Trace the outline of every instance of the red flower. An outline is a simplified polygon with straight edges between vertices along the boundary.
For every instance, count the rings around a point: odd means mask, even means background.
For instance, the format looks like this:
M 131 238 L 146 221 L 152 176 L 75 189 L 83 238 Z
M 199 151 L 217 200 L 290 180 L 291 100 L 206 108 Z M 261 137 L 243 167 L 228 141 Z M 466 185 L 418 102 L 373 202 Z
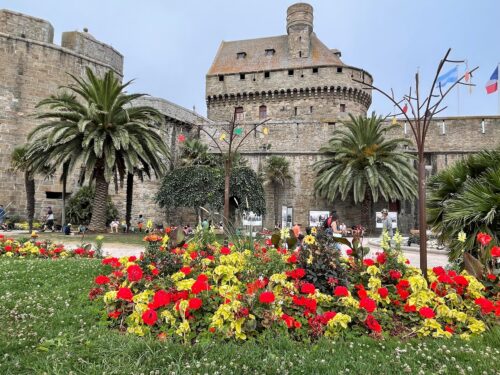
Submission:
M 378 289 L 378 294 L 379 294 L 381 298 L 386 298 L 389 294 L 389 292 L 387 288 L 383 287 Z
M 390 270 L 389 273 L 390 277 L 393 279 L 397 280 L 401 278 L 402 276 L 401 272 L 400 272 L 396 270 Z
M 133 296 L 134 296 L 132 292 L 129 288 L 123 287 L 121 288 L 119 288 L 116 298 L 119 299 L 127 300 L 128 301 L 132 301 Z
M 337 286 L 334 291 L 334 295 L 337 297 L 348 297 L 349 295 L 349 289 L 344 286 Z
M 220 253 L 223 255 L 228 255 L 232 252 L 231 251 L 228 247 L 223 247 L 220 249 Z
M 206 291 L 210 290 L 210 286 L 208 282 L 208 278 L 205 274 L 200 274 L 195 282 L 192 286 L 190 291 L 194 294 L 198 294 L 203 291 Z
M 214 327 L 210 327 L 209 330 L 211 333 L 215 333 L 216 332 L 216 328 Z
M 441 283 L 446 283 L 451 284 L 453 281 L 450 276 L 445 273 L 443 273 L 438 276 L 438 281 Z
M 109 277 L 108 277 L 104 275 L 100 275 L 95 278 L 95 283 L 99 285 L 101 285 L 108 284 L 110 281 Z
M 282 314 L 281 319 L 284 321 L 288 328 L 292 328 L 294 327 L 294 323 L 295 319 L 292 317 L 286 314 Z
M 315 292 L 315 288 L 314 284 L 310 283 L 303 283 L 301 287 L 301 293 L 308 294 L 312 294 Z
M 486 233 L 481 232 L 481 233 L 478 234 L 477 237 L 478 242 L 483 246 L 487 246 L 490 242 L 492 239 L 492 237 Z
M 416 307 L 415 305 L 411 305 L 407 303 L 408 304 L 405 304 L 404 308 L 405 312 L 409 313 L 412 312 L 416 312 L 417 310 L 416 311 Z
M 446 325 L 445 327 L 445 331 L 446 331 L 453 334 L 454 333 L 454 329 L 451 327 Z
M 428 307 L 423 307 L 419 310 L 419 313 L 423 318 L 427 319 L 431 319 L 435 317 L 435 313 L 434 313 L 433 309 L 432 309 Z
M 142 314 L 142 319 L 144 322 L 146 324 L 151 326 L 155 324 L 157 320 L 158 316 L 155 310 L 149 309 Z
M 201 299 L 197 298 L 193 298 L 189 300 L 189 303 L 188 308 L 191 310 L 197 310 L 201 307 L 203 303 Z
M 453 281 L 458 285 L 467 287 L 469 283 L 468 281 L 465 277 L 461 275 L 454 276 Z
M 289 277 L 297 280 L 303 278 L 305 275 L 305 270 L 302 268 L 298 268 L 291 271 L 287 271 L 286 274 Z
M 123 272 L 119 271 L 113 271 L 113 275 L 117 278 L 119 278 L 123 277 Z
M 12 251 L 12 246 L 10 245 L 6 245 L 5 247 L 5 251 L 8 252 Z
M 131 262 L 135 262 L 137 259 L 137 257 L 135 256 L 129 256 L 128 261 Z
M 384 264 L 386 261 L 387 260 L 385 252 L 384 252 L 377 254 L 377 262 L 380 264 Z
M 372 260 L 374 259 L 365 259 L 364 258 L 363 263 L 365 266 L 370 266 L 375 264 L 376 263 Z
M 476 305 L 480 306 L 483 314 L 488 314 L 494 310 L 495 308 L 494 304 L 489 300 L 483 297 L 479 298 L 474 301 Z
M 287 263 L 297 263 L 297 258 L 295 254 L 293 254 L 287 259 Z
M 444 268 L 440 266 L 438 267 L 433 267 L 432 269 L 434 273 L 438 276 L 444 274 L 446 272 Z
M 302 326 L 300 322 L 296 320 L 294 322 L 294 328 L 300 328 Z
M 409 287 L 410 285 L 408 280 L 402 279 L 404 280 L 400 280 L 396 286 L 397 289 L 404 289 Z
M 155 274 L 155 276 L 159 274 L 159 270 L 157 268 L 153 268 L 151 271 L 154 276 Z
M 115 311 L 108 313 L 108 317 L 114 319 L 118 319 L 120 317 L 121 313 L 120 311 Z
M 128 278 L 128 280 L 132 282 L 141 280 L 143 275 L 143 272 L 140 266 L 136 265 L 132 265 L 127 268 Z
M 273 292 L 269 291 L 265 291 L 260 294 L 259 299 L 260 302 L 266 304 L 270 304 L 275 301 L 275 296 Z
M 403 289 L 398 289 L 397 292 L 401 299 L 404 300 L 408 298 L 410 294 L 407 290 Z
M 353 250 L 350 248 L 346 250 L 346 254 L 349 256 L 351 256 L 353 254 Z
M 492 281 L 496 280 L 496 276 L 493 274 L 489 273 L 487 276 L 488 279 Z
M 361 298 L 359 307 L 362 308 L 363 308 L 369 313 L 373 312 L 376 308 L 376 302 L 372 299 L 368 297 L 366 297 L 362 299 Z
M 190 254 L 190 258 L 193 260 L 197 258 L 198 256 L 198 252 L 194 251 L 191 253 Z
M 180 270 L 180 272 L 184 273 L 186 276 L 190 274 L 192 270 L 191 269 L 190 267 L 186 266 L 184 268 L 183 266 Z
M 493 246 L 491 249 L 491 256 L 494 257 L 500 257 L 500 247 L 498 246 Z
M 170 304 L 172 299 L 172 294 L 167 292 L 164 290 L 159 290 L 154 294 L 153 299 L 153 306 L 155 306 L 151 308 L 158 308 Z
M 328 321 L 335 317 L 337 313 L 333 311 L 327 311 L 320 315 L 318 317 L 323 325 L 325 325 L 329 322 Z
M 369 314 L 366 319 L 365 322 L 368 328 L 374 332 L 379 333 L 382 331 L 382 328 L 378 321 L 371 315 Z

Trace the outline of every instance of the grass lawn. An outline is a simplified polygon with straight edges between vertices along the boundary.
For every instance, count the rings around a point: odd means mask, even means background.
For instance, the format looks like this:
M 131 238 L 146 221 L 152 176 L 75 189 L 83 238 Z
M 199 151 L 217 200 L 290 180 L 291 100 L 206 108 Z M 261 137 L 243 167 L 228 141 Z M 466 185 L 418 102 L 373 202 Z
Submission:
M 401 342 L 393 339 L 378 341 L 365 337 L 347 341 L 330 342 L 326 340 L 311 344 L 299 344 L 284 338 L 267 336 L 258 341 L 243 343 L 219 343 L 199 344 L 189 347 L 153 339 L 125 335 L 110 330 L 99 321 L 99 303 L 90 303 L 87 296 L 93 278 L 100 273 L 101 266 L 99 260 L 71 259 L 51 261 L 45 260 L 17 260 L 1 258 L 0 266 L 0 374 L 248 374 L 440 374 L 499 374 L 498 359 L 500 355 L 500 327 L 470 341 L 426 339 Z

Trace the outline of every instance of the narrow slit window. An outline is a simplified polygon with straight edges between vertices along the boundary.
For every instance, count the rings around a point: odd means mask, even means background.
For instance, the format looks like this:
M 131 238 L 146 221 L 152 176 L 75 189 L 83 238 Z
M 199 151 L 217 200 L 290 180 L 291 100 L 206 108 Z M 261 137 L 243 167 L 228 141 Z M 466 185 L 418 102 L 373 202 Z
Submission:
M 295 70 L 291 69 L 289 70 L 288 71 L 288 76 L 293 76 L 294 75 L 294 71 Z
M 261 105 L 259 108 L 259 119 L 263 119 L 267 118 L 267 107 L 265 105 Z
M 270 73 L 271 72 L 268 71 L 264 72 L 264 78 L 270 78 Z
M 298 108 L 296 107 L 294 107 L 294 116 L 297 116 L 298 114 Z
M 220 82 L 224 81 L 224 75 L 219 75 L 218 77 L 219 81 L 222 81 Z
M 309 106 L 311 107 L 309 108 L 311 115 L 313 112 L 313 106 Z
M 340 112 L 346 112 L 346 105 L 344 104 L 340 104 Z
M 318 70 L 319 72 L 318 68 L 313 68 L 312 71 L 313 74 L 318 74 Z
M 240 73 L 240 80 L 245 80 L 245 78 L 246 78 L 244 73 Z

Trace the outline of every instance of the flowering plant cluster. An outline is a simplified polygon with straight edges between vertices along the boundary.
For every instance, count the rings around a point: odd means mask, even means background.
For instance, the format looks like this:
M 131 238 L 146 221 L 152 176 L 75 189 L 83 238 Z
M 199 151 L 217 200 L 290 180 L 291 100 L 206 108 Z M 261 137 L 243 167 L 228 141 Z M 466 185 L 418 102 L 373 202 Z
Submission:
M 298 340 L 308 340 L 322 336 L 334 338 L 347 335 L 391 335 L 449 337 L 457 335 L 465 339 L 472 335 L 481 333 L 500 316 L 500 303 L 498 298 L 480 282 L 465 271 L 459 274 L 437 267 L 429 271 L 428 282 L 417 268 L 410 266 L 402 255 L 388 248 L 373 259 L 365 259 L 360 263 L 351 256 L 341 258 L 342 266 L 348 276 L 347 280 L 330 279 L 331 289 L 326 292 L 320 291 L 313 281 L 306 279 L 308 268 L 320 254 L 309 252 L 306 262 L 302 263 L 300 253 L 310 246 L 319 246 L 312 236 L 294 251 L 274 247 L 269 240 L 265 245 L 255 244 L 255 248 L 238 251 L 235 245 L 223 246 L 217 243 L 206 245 L 192 243 L 170 249 L 165 242 L 155 250 L 155 257 L 146 254 L 140 257 L 107 258 L 102 261 L 108 271 L 97 277 L 88 297 L 102 302 L 106 318 L 112 326 L 137 335 L 154 335 L 160 339 L 170 339 L 188 342 L 216 337 L 244 340 L 258 335 L 266 330 L 289 335 Z M 494 276 L 490 283 L 498 285 L 498 277 Z
M 96 256 L 96 252 L 87 247 L 79 247 L 75 249 L 66 249 L 64 245 L 56 244 L 51 244 L 47 242 L 37 241 L 35 239 L 23 242 L 20 242 L 14 239 L 5 237 L 4 235 L 0 234 L 0 257 L 35 258 L 43 258 L 52 259 L 73 257 L 84 258 L 93 258 Z

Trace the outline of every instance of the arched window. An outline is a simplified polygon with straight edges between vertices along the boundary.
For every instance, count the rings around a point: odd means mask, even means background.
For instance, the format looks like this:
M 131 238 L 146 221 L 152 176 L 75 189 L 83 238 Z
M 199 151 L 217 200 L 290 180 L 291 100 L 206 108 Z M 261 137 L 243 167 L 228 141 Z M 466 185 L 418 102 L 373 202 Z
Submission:
M 265 105 L 261 105 L 259 108 L 259 119 L 263 119 L 267 118 L 267 107 Z

